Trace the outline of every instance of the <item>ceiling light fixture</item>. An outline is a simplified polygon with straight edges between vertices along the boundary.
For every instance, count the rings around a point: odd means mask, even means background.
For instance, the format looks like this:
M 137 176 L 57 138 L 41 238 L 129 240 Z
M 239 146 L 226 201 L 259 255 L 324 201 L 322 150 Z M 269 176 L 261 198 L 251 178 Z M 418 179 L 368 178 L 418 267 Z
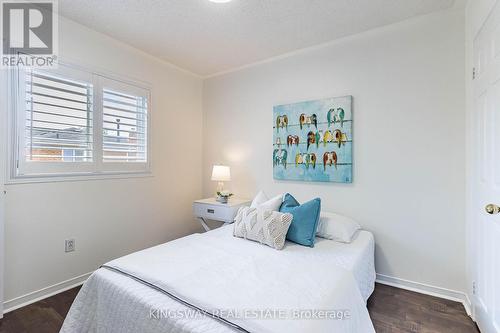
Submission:
M 210 2 L 217 3 L 227 3 L 233 0 L 209 0 Z

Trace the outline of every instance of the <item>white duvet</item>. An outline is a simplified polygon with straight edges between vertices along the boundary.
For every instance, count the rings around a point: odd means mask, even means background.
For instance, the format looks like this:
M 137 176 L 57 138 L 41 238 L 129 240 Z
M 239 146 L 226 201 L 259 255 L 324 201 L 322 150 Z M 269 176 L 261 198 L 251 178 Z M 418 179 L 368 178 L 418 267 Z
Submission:
M 337 264 L 338 253 L 332 250 L 331 241 L 321 240 L 314 249 L 287 242 L 284 250 L 278 251 L 266 246 L 232 236 L 232 226 L 203 234 L 195 234 L 123 257 L 110 262 L 93 274 L 83 286 L 64 322 L 61 332 L 232 332 L 237 331 L 260 332 L 337 332 L 370 333 L 374 331 L 363 297 L 352 272 Z

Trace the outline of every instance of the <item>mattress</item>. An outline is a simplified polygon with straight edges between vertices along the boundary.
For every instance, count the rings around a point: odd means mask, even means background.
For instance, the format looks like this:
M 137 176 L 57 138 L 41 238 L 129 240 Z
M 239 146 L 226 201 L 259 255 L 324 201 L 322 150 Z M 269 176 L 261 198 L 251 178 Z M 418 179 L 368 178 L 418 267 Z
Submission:
M 374 252 L 375 244 L 373 235 L 369 231 L 361 230 L 353 241 L 349 244 L 337 242 L 321 238 L 316 237 L 315 249 L 320 249 L 323 251 L 330 251 L 335 253 L 334 260 L 334 264 L 344 268 L 352 272 L 362 296 L 366 302 L 374 290 L 376 277 L 374 257 Z
M 314 251 L 319 254 L 322 252 L 327 255 L 332 264 L 339 266 L 352 272 L 359 288 L 361 294 L 366 302 L 374 290 L 376 277 L 374 257 L 375 241 L 372 233 L 365 230 L 360 230 L 351 243 L 343 243 L 330 240 L 324 238 L 316 237 Z M 232 236 L 233 225 L 229 225 L 210 231 L 212 235 L 223 238 Z M 308 249 L 305 247 L 292 242 L 287 241 L 285 251 L 303 251 Z
M 226 324 L 217 319 L 196 313 L 194 318 L 185 314 L 192 314 L 192 308 L 156 289 L 126 275 L 107 269 L 99 269 L 89 279 L 82 288 L 67 316 L 63 326 L 61 332 L 166 332 L 234 332 L 239 330 Z M 318 238 L 313 250 L 293 243 L 287 242 L 285 249 L 289 255 L 297 255 L 302 256 L 306 253 L 314 254 L 314 259 L 350 271 L 365 302 L 374 289 L 375 274 L 374 265 L 374 240 L 372 234 L 366 231 L 361 231 L 350 245 Z M 203 237 L 217 238 L 221 241 L 232 239 L 232 226 L 226 226 L 198 236 Z M 151 313 L 157 309 L 169 309 L 168 321 L 161 317 L 156 319 L 157 313 Z M 263 246 L 258 243 L 254 246 Z M 200 257 L 205 254 L 199 253 Z

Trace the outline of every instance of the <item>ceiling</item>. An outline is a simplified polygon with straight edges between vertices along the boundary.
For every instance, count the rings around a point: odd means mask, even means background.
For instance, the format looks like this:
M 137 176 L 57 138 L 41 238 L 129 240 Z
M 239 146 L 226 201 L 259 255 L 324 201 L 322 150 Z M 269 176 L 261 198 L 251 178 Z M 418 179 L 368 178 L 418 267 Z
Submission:
M 453 6 L 455 0 L 234 0 L 230 3 L 218 4 L 202 0 L 59 0 L 59 10 L 62 15 L 77 22 L 122 41 L 159 58 L 202 76 L 207 76 L 239 67 L 293 51 L 327 42 L 332 40 L 435 11 L 446 9 Z

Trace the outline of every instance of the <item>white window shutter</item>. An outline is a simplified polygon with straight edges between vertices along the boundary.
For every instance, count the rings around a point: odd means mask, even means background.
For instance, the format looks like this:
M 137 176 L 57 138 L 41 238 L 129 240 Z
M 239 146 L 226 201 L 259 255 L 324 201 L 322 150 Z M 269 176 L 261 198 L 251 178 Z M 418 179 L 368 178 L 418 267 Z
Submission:
M 149 130 L 150 94 L 149 90 L 121 80 L 107 78 L 101 75 L 67 66 L 60 65 L 58 69 L 45 70 L 31 69 L 18 71 L 17 83 L 12 90 L 18 101 L 16 109 L 17 129 L 14 138 L 16 155 L 15 178 L 29 178 L 71 176 L 142 173 L 150 173 Z
M 103 89 L 103 162 L 147 162 L 147 98 L 109 89 Z
M 25 161 L 54 162 L 92 162 L 93 154 L 93 118 L 93 88 L 90 82 L 81 82 L 35 70 L 26 71 L 25 90 L 26 88 L 25 137 Z

